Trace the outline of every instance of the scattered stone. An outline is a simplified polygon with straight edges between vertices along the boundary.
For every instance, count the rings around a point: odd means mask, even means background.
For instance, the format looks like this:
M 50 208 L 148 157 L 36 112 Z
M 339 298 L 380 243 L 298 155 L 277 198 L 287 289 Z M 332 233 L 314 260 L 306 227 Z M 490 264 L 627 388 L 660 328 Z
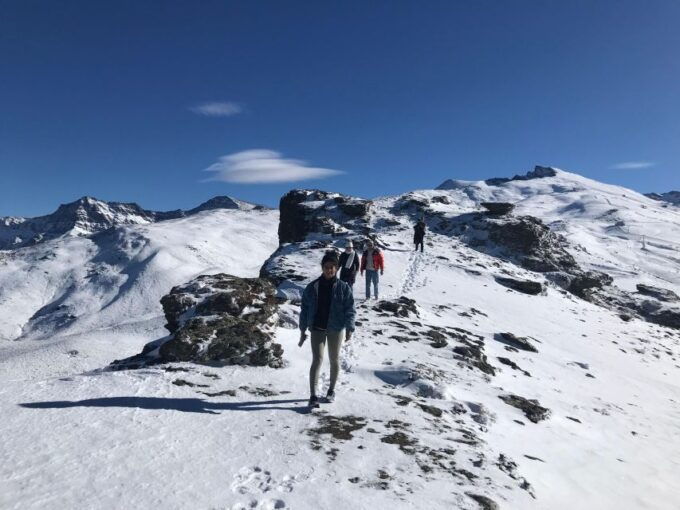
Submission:
M 181 379 L 177 379 L 172 382 L 172 384 L 179 386 L 200 387 L 205 388 L 209 387 L 209 385 L 193 383 L 192 382 Z
M 571 420 L 580 424 L 581 423 L 583 423 L 578 419 L 570 416 L 566 416 L 566 418 Z
M 227 396 L 235 397 L 237 393 L 236 390 L 230 389 L 229 390 L 225 390 L 217 392 L 212 393 L 210 392 L 199 392 L 205 395 L 210 397 Z
M 387 312 L 399 317 L 410 317 L 411 315 L 420 316 L 414 300 L 403 296 L 394 301 L 381 300 L 372 308 L 379 312 Z
M 538 423 L 539 421 L 547 419 L 551 413 L 549 409 L 541 406 L 537 400 L 533 399 L 527 399 L 523 397 L 511 394 L 500 395 L 499 398 L 509 405 L 520 409 L 531 422 Z
M 503 333 L 495 334 L 494 339 L 500 342 L 508 345 L 514 348 L 530 352 L 538 352 L 537 348 L 525 337 L 518 337 L 512 333 L 507 332 Z
M 495 367 L 488 363 L 487 357 L 483 352 L 482 347 L 475 345 L 461 345 L 453 348 L 453 351 L 457 359 L 464 361 L 471 366 L 476 367 L 484 373 L 493 376 L 495 375 Z
M 424 404 L 418 403 L 417 405 L 425 412 L 433 416 L 437 417 L 441 417 L 443 413 L 443 411 L 439 408 L 435 406 Z
M 476 494 L 470 493 L 466 493 L 466 495 L 478 503 L 481 510 L 499 510 L 498 504 L 488 497 L 483 495 Z
M 340 440 L 349 440 L 353 438 L 352 433 L 366 426 L 366 422 L 365 418 L 351 415 L 341 416 L 330 416 L 322 415 L 319 417 L 320 427 L 308 430 L 308 434 L 313 435 L 320 435 L 327 434 L 331 435 L 333 439 Z
M 511 367 L 512 369 L 517 370 L 521 372 L 525 375 L 531 378 L 531 374 L 527 371 L 522 369 L 514 362 L 508 358 L 502 357 L 497 357 L 498 361 L 506 365 Z
M 398 431 L 386 436 L 381 437 L 381 442 L 389 444 L 396 444 L 402 452 L 412 455 L 416 452 L 413 446 L 418 443 L 417 439 L 409 436 L 403 432 Z

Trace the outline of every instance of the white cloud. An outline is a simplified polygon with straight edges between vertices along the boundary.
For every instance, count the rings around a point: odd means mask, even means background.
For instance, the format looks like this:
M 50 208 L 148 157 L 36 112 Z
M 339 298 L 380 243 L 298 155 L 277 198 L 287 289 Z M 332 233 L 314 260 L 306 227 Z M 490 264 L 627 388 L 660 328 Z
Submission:
M 610 169 L 621 170 L 631 170 L 648 168 L 658 165 L 654 162 L 644 161 L 629 161 L 627 162 L 623 162 L 615 164 L 609 167 Z
M 281 154 L 275 151 L 263 149 L 255 149 L 240 152 L 220 157 L 218 161 L 204 170 L 208 172 L 215 172 L 214 176 L 205 180 L 249 184 L 288 182 L 325 178 L 343 174 L 344 172 L 330 169 L 307 166 L 306 162 L 299 160 L 283 158 Z
M 190 111 L 200 115 L 212 117 L 227 117 L 239 114 L 243 111 L 243 107 L 239 104 L 234 102 L 209 102 L 201 104 L 189 108 Z

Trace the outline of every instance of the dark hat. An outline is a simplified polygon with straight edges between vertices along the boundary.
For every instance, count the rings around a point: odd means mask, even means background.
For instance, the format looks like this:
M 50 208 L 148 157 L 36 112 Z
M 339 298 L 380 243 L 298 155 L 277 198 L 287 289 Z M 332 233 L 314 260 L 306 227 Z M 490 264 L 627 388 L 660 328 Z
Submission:
M 339 259 L 337 253 L 334 251 L 327 251 L 324 255 L 322 259 L 321 264 L 322 266 L 326 264 L 327 262 L 331 262 L 337 267 L 339 267 Z

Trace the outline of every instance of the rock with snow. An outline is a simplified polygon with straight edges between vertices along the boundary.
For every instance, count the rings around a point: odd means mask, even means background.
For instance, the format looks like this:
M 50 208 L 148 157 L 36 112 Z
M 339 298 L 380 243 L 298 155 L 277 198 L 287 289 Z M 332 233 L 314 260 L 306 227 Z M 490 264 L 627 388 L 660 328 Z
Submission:
M 503 332 L 494 336 L 496 340 L 514 348 L 525 351 L 532 352 L 538 352 L 538 349 L 525 337 L 519 337 L 509 332 Z
M 550 410 L 540 405 L 538 401 L 534 399 L 527 399 L 527 398 L 512 394 L 499 395 L 500 399 L 507 404 L 518 409 L 520 409 L 531 422 L 537 423 L 548 418 L 551 414 Z
M 519 292 L 531 295 L 539 295 L 543 290 L 543 285 L 539 282 L 528 280 L 522 280 L 513 278 L 496 276 L 495 281 L 501 285 Z
M 515 205 L 510 203 L 504 202 L 482 202 L 480 205 L 486 209 L 488 214 L 492 216 L 503 216 L 509 214 L 514 209 Z
M 671 191 L 664 193 L 649 193 L 644 195 L 650 198 L 657 201 L 663 202 L 677 206 L 680 205 L 680 191 Z
M 636 286 L 638 294 L 641 294 L 652 297 L 661 301 L 670 302 L 675 302 L 680 301 L 680 297 L 674 292 L 670 290 L 644 284 L 637 284 Z
M 241 278 L 224 274 L 201 276 L 186 284 L 174 288 L 161 300 L 171 335 L 161 343 L 153 342 L 146 347 L 141 354 L 112 364 L 116 368 L 136 368 L 153 364 L 184 361 L 217 365 L 244 365 L 281 367 L 283 350 L 279 344 L 274 342 L 275 331 L 278 321 L 275 289 L 269 281 L 257 278 Z

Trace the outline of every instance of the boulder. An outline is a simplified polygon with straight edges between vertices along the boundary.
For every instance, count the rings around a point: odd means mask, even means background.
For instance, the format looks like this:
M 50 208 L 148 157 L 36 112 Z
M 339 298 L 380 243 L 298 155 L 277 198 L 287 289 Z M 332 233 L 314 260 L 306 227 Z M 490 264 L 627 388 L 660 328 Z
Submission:
M 551 413 L 549 409 L 541 406 L 537 400 L 533 399 L 527 399 L 523 397 L 511 394 L 500 395 L 499 398 L 509 405 L 520 409 L 531 422 L 538 423 L 539 421 L 547 419 Z
M 655 298 L 661 301 L 670 302 L 675 302 L 680 301 L 680 298 L 677 294 L 670 290 L 657 287 L 649 285 L 641 284 L 637 284 L 637 292 L 641 294 Z
M 174 288 L 161 300 L 171 336 L 148 344 L 140 354 L 124 360 L 116 360 L 111 366 L 118 369 L 133 368 L 167 362 L 191 362 L 218 365 L 248 365 L 278 368 L 283 365 L 281 346 L 273 341 L 278 320 L 275 288 L 269 281 L 259 278 L 241 278 L 225 274 L 200 276 L 188 283 Z
M 541 283 L 529 280 L 522 280 L 497 276 L 494 280 L 501 285 L 520 292 L 531 295 L 539 295 L 543 290 L 543 286 Z
M 502 216 L 510 213 L 515 207 L 515 205 L 510 203 L 504 202 L 482 202 L 481 205 L 487 210 L 487 214 L 494 216 Z
M 495 340 L 515 348 L 518 349 L 531 352 L 538 352 L 537 348 L 525 337 L 518 337 L 512 333 L 507 332 L 501 333 L 495 335 Z

